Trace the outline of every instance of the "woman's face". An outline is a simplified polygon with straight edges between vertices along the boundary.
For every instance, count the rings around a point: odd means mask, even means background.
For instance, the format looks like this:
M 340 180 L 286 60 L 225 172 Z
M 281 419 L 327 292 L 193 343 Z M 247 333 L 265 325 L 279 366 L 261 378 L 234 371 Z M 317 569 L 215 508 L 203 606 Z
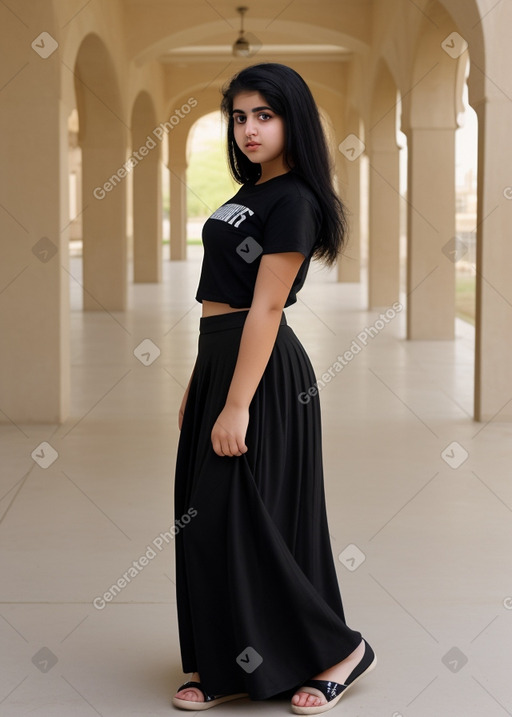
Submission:
M 261 94 L 257 92 L 247 91 L 235 95 L 233 102 L 234 137 L 239 148 L 252 162 L 262 164 L 262 171 L 287 169 L 284 164 L 283 156 L 285 145 L 285 124 L 283 118 L 275 113 Z

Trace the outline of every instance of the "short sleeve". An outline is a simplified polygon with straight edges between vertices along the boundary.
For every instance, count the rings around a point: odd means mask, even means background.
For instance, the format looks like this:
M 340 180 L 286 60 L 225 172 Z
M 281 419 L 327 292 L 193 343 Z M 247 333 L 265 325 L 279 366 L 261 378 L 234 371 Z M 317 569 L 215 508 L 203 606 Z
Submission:
M 306 258 L 310 257 L 317 240 L 320 226 L 320 215 L 319 208 L 307 198 L 298 194 L 293 196 L 286 196 L 279 200 L 269 213 L 263 229 L 263 254 L 267 254 L 283 252 L 301 252 Z

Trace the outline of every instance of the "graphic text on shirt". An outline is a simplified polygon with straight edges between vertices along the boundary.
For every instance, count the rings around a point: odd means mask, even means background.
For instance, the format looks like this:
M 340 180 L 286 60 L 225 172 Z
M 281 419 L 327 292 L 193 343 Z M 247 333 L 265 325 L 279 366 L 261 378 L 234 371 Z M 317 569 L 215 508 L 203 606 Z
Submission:
M 242 205 L 231 203 L 223 205 L 212 214 L 210 218 L 224 221 L 236 227 L 237 227 L 249 216 L 251 216 L 255 213 L 250 209 Z

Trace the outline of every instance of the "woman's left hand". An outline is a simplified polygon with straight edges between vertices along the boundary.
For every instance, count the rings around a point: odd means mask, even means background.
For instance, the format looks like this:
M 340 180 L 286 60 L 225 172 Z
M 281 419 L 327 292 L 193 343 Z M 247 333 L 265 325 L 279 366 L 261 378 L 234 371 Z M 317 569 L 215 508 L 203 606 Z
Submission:
M 248 449 L 245 443 L 245 439 L 249 420 L 249 410 L 226 405 L 218 417 L 213 427 L 211 434 L 212 445 L 215 453 L 220 456 L 225 456 L 229 457 L 240 456 L 245 453 Z

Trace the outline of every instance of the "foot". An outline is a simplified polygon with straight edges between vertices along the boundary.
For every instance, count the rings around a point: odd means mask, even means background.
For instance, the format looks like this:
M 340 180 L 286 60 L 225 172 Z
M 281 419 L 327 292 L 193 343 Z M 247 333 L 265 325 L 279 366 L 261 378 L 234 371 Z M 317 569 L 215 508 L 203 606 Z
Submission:
M 172 704 L 179 709 L 197 712 L 209 709 L 225 702 L 241 699 L 248 696 L 246 693 L 238 693 L 219 695 L 214 695 L 206 692 L 200 682 L 199 674 L 196 672 L 191 675 L 191 679 L 181 686 L 181 687 L 172 699 Z
M 316 675 L 311 679 L 330 681 L 343 684 L 363 657 L 365 653 L 365 644 L 363 639 L 358 647 L 346 658 L 332 667 Z M 315 707 L 327 704 L 327 700 L 323 697 L 316 696 L 299 690 L 292 698 L 292 704 L 299 707 Z
M 202 692 L 198 688 L 187 687 L 187 688 L 176 693 L 175 697 L 182 700 L 196 702 L 204 702 L 204 696 Z M 196 672 L 191 675 L 189 681 L 201 682 L 200 681 L 199 673 Z

